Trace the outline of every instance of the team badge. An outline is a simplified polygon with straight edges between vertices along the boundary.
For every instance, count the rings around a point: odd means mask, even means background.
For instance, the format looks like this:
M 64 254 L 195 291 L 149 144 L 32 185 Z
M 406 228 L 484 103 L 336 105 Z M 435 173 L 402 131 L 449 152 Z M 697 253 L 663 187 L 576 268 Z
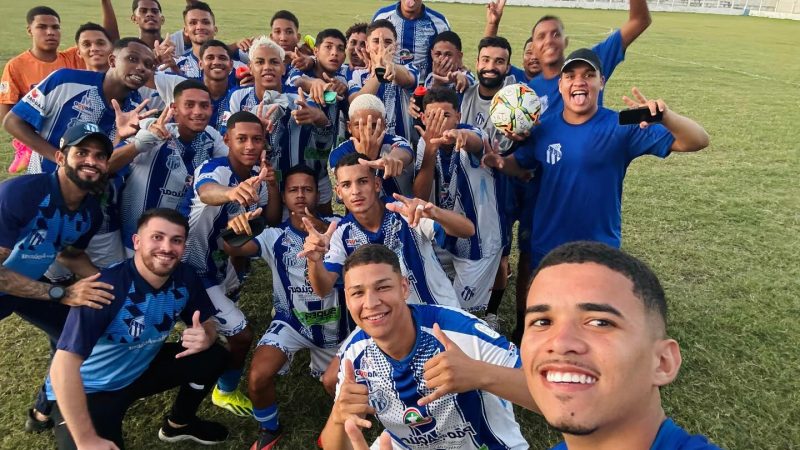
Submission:
M 398 50 L 397 55 L 399 59 L 402 63 L 406 63 L 412 61 L 414 57 L 413 53 L 409 50 L 404 48 L 402 49 Z
M 550 144 L 547 149 L 546 156 L 547 163 L 554 165 L 561 159 L 562 155 L 561 144 L 557 143 L 555 144 Z
M 9 92 L 10 88 L 9 82 L 7 81 L 4 81 L 0 82 L 0 94 L 4 94 Z
M 370 404 L 375 410 L 377 414 L 381 414 L 387 410 L 389 406 L 389 400 L 387 395 L 384 391 L 380 389 L 376 389 L 375 391 L 370 393 L 369 400 Z
M 145 322 L 143 316 L 139 316 L 130 321 L 129 328 L 129 334 L 134 338 L 139 338 L 143 332 L 145 327 Z

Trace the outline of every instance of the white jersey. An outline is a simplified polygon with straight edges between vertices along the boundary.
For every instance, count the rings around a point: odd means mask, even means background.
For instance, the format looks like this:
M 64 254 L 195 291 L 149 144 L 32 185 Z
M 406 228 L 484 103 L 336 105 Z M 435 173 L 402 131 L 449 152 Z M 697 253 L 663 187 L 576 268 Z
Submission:
M 415 154 L 411 145 L 405 138 L 386 133 L 383 138 L 379 152 L 378 159 L 388 155 L 396 148 L 407 151 L 413 161 L 404 168 L 401 174 L 382 181 L 381 190 L 381 196 L 392 198 L 393 193 L 397 193 L 407 197 L 413 197 L 413 189 L 414 167 L 413 162 Z M 328 164 L 331 170 L 334 170 L 339 160 L 346 155 L 357 151 L 352 140 L 349 139 L 344 141 L 331 152 L 328 159 Z M 384 173 L 382 169 L 377 171 L 377 176 L 382 177 Z
M 499 142 L 501 153 L 506 153 L 514 143 L 495 128 L 489 117 L 489 112 L 492 98 L 484 98 L 479 93 L 479 83 L 473 85 L 466 89 L 462 97 L 460 110 L 461 114 L 461 119 L 463 123 L 474 126 L 482 130 L 487 136 L 490 143 L 496 140 Z M 504 80 L 504 86 L 515 84 L 518 82 L 515 76 L 510 72 Z
M 265 209 L 268 202 L 268 191 L 265 181 L 257 187 L 259 197 L 256 203 L 245 208 L 236 202 L 229 202 L 222 205 L 208 205 L 202 202 L 198 193 L 200 187 L 211 182 L 226 187 L 236 187 L 242 182 L 233 171 L 227 156 L 208 160 L 194 171 L 194 184 L 185 201 L 190 205 L 189 216 L 190 228 L 183 260 L 192 266 L 208 287 L 223 284 L 227 273 L 228 256 L 224 252 L 220 232 L 227 227 L 228 221 L 234 217 L 248 211 L 252 211 L 260 207 Z M 251 170 L 251 176 L 258 176 L 258 170 Z
M 228 149 L 218 132 L 209 126 L 199 134 L 190 142 L 184 143 L 179 138 L 171 137 L 161 145 L 138 154 L 122 172 L 125 180 L 121 195 L 122 233 L 123 241 L 127 248 L 133 248 L 131 237 L 136 232 L 138 219 L 145 210 L 152 208 L 161 207 L 179 210 L 188 217 L 188 204 L 184 204 L 184 198 L 193 185 L 193 175 L 196 168 L 209 159 L 228 155 Z M 149 126 L 148 121 L 142 121 L 142 128 Z M 171 128 L 178 125 L 172 124 Z
M 302 249 L 307 233 L 292 226 L 288 219 L 278 227 L 265 229 L 255 240 L 259 248 L 259 256 L 267 262 L 271 269 L 273 285 L 273 304 L 275 308 L 274 320 L 286 323 L 319 348 L 337 348 L 347 335 L 350 328 L 348 324 L 348 313 L 340 289 L 334 287 L 329 294 L 322 298 L 313 293 L 308 277 L 307 259 L 296 257 Z M 327 217 L 322 219 L 329 222 L 339 221 L 339 217 Z
M 392 82 L 382 82 L 375 95 L 385 104 L 385 113 L 386 134 L 398 135 L 410 140 L 412 136 L 413 126 L 412 119 L 408 112 L 408 104 L 412 90 L 404 88 Z M 370 70 L 363 68 L 352 70 L 351 77 L 348 81 L 348 96 L 360 92 L 370 75 Z M 402 64 L 414 78 L 414 86 L 418 85 L 419 73 L 416 67 L 410 63 Z
M 452 285 L 434 252 L 434 241 L 440 246 L 444 243 L 445 232 L 439 224 L 424 217 L 415 228 L 410 228 L 406 218 L 397 213 L 385 209 L 380 229 L 374 233 L 362 227 L 352 214 L 345 215 L 331 238 L 329 251 L 325 254 L 324 263 L 327 270 L 341 275 L 345 259 L 360 246 L 371 243 L 384 245 L 396 253 L 399 259 L 403 275 L 408 278 L 411 292 L 407 302 L 411 303 L 434 304 L 457 307 L 459 303 Z
M 501 226 L 503 210 L 500 206 L 495 170 L 481 165 L 482 152 L 478 155 L 453 149 L 449 151 L 441 148 L 437 152 L 434 173 L 434 185 L 432 191 L 433 202 L 441 208 L 453 211 L 466 217 L 475 225 L 476 232 L 471 238 L 459 238 L 447 236 L 442 247 L 457 257 L 473 260 L 478 260 L 498 253 L 505 243 L 505 227 Z M 416 170 L 420 170 L 425 152 L 425 140 L 420 140 L 417 145 Z M 485 134 L 476 127 L 460 123 L 457 128 L 474 132 L 485 142 Z
M 435 390 L 426 386 L 424 375 L 424 364 L 445 349 L 432 333 L 433 324 L 438 323 L 443 333 L 471 358 L 495 365 L 520 369 L 521 363 L 517 348 L 474 316 L 456 309 L 429 305 L 409 305 L 414 320 L 416 340 L 411 353 L 401 360 L 394 360 L 383 352 L 368 334 L 358 327 L 342 346 L 337 398 L 343 378 L 345 359 L 353 362 L 356 383 L 368 386 L 369 404 L 375 409 L 377 417 L 390 435 L 395 449 L 432 450 L 467 450 L 528 449 L 515 418 L 512 404 L 486 391 L 476 390 L 446 395 L 424 406 L 419 406 L 418 401 Z

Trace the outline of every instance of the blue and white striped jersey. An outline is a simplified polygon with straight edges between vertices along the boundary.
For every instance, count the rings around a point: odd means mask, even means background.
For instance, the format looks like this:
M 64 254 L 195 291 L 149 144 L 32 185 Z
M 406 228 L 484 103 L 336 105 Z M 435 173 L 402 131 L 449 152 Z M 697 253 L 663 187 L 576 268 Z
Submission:
M 292 226 L 288 219 L 278 227 L 265 229 L 255 240 L 259 248 L 259 256 L 269 264 L 272 273 L 273 291 L 273 304 L 275 308 L 275 319 L 287 323 L 316 346 L 322 348 L 337 348 L 350 332 L 349 316 L 340 287 L 334 287 L 328 295 L 322 298 L 313 293 L 308 277 L 307 260 L 296 256 L 302 249 L 307 233 Z M 324 217 L 325 222 L 339 221 L 339 217 Z
M 329 249 L 324 258 L 325 268 L 329 271 L 341 274 L 345 259 L 360 246 L 370 243 L 384 245 L 396 253 L 399 258 L 403 275 L 408 278 L 411 292 L 407 302 L 458 307 L 459 303 L 452 285 L 434 252 L 434 242 L 442 247 L 446 234 L 440 224 L 424 217 L 415 228 L 411 228 L 405 218 L 399 214 L 385 209 L 380 229 L 374 233 L 362 227 L 351 213 L 347 215 L 340 222 L 331 239 Z M 392 199 L 385 199 L 391 203 Z
M 463 215 L 475 224 L 476 234 L 469 238 L 458 238 L 447 235 L 443 248 L 459 258 L 477 260 L 496 254 L 507 242 L 504 223 L 504 211 L 499 200 L 497 181 L 498 171 L 481 165 L 482 153 L 478 155 L 454 149 L 447 150 L 440 147 L 436 156 L 432 200 L 437 206 Z M 425 141 L 421 139 L 417 146 L 416 170 L 420 170 L 425 152 Z M 459 124 L 456 128 L 469 130 L 475 133 L 485 141 L 485 135 L 479 128 L 465 124 Z
M 200 67 L 199 60 L 194 54 L 191 48 L 181 56 L 176 58 L 176 65 L 181 70 L 181 74 L 185 77 L 202 81 L 203 75 Z M 238 51 L 234 54 L 233 67 L 229 76 L 229 82 L 233 85 L 238 85 L 238 81 L 235 76 L 235 71 L 240 67 L 246 67 L 247 65 L 240 61 L 244 52 Z
M 375 14 L 372 20 L 385 19 L 390 21 L 396 27 L 398 48 L 396 56 L 400 63 L 413 63 L 419 70 L 422 80 L 428 74 L 431 66 L 430 50 L 432 46 L 432 42 L 436 35 L 444 31 L 450 30 L 449 24 L 444 15 L 422 4 L 422 13 L 419 18 L 411 20 L 404 18 L 400 11 L 400 2 L 379 9 Z
M 208 124 L 215 129 L 223 136 L 226 130 L 226 122 L 230 115 L 225 115 L 230 99 L 231 93 L 239 88 L 238 84 L 230 85 L 228 91 L 218 99 L 211 98 L 212 108 L 212 113 Z M 175 86 L 188 78 L 183 76 L 164 72 L 156 72 L 154 75 L 154 82 L 156 87 L 157 93 L 165 107 L 174 102 L 174 92 Z
M 267 207 L 268 197 L 266 182 L 262 182 L 258 188 L 259 198 L 258 202 L 245 208 L 235 202 L 214 206 L 202 203 L 197 190 L 205 184 L 214 183 L 228 187 L 234 187 L 245 180 L 240 180 L 231 168 L 228 157 L 219 157 L 207 161 L 195 170 L 193 187 L 183 199 L 188 208 L 182 206 L 182 210 L 189 209 L 189 222 L 190 228 L 183 260 L 191 266 L 208 287 L 223 284 L 226 274 L 228 258 L 224 251 L 220 233 L 226 227 L 230 219 L 246 211 L 252 211 L 260 207 Z M 251 170 L 251 176 L 258 176 L 258 170 Z
M 407 197 L 413 197 L 413 182 L 414 170 L 412 161 L 406 168 L 401 175 L 387 179 L 382 181 L 382 187 L 381 196 L 392 198 L 392 194 L 397 193 Z M 392 151 L 394 146 L 407 151 L 411 154 L 413 160 L 415 155 L 410 143 L 404 138 L 400 136 L 391 135 L 387 133 L 384 137 L 378 157 L 386 156 Z M 334 149 L 329 156 L 329 167 L 333 170 L 340 159 L 350 153 L 356 153 L 356 147 L 351 140 L 346 140 Z M 378 170 L 377 175 L 383 178 L 383 170 Z
M 434 83 L 433 72 L 429 72 L 426 77 L 423 84 L 427 89 L 434 87 Z M 477 82 L 475 75 L 469 70 L 464 70 L 468 83 L 468 87 L 476 84 Z M 456 86 L 455 83 L 450 83 L 445 85 L 442 85 L 442 87 L 446 87 L 454 90 Z
M 276 103 L 282 106 L 278 113 L 282 116 L 276 121 L 274 129 L 269 135 L 269 142 L 271 149 L 269 159 L 280 183 L 282 183 L 282 173 L 297 164 L 304 163 L 317 172 L 319 185 L 328 184 L 326 191 L 330 192 L 330 183 L 327 170 L 327 158 L 336 141 L 336 130 L 333 126 L 334 120 L 328 115 L 331 125 L 322 129 L 311 125 L 298 125 L 291 116 L 290 112 L 298 106 L 294 103 L 298 95 L 273 91 L 265 91 L 269 96 L 264 102 L 264 114 L 270 105 Z M 228 113 L 232 114 L 239 111 L 249 111 L 255 114 L 259 104 L 263 100 L 258 98 L 254 86 L 237 90 L 231 94 Z M 308 105 L 313 108 L 318 106 L 309 100 Z
M 115 134 L 115 113 L 103 92 L 103 83 L 106 73 L 69 69 L 59 69 L 51 74 L 25 95 L 11 110 L 15 114 L 33 127 L 40 136 L 56 148 L 60 148 L 59 141 L 68 128 L 80 122 L 95 124 L 112 138 Z M 51 173 L 57 168 L 56 163 L 44 159 L 39 153 L 33 152 L 28 168 L 28 173 Z M 129 111 L 137 106 L 142 100 L 139 91 L 132 91 L 121 105 L 123 111 Z
M 435 450 L 445 449 L 453 450 L 527 449 L 528 445 L 523 438 L 514 416 L 512 404 L 486 391 L 475 390 L 457 394 L 448 394 L 424 406 L 419 406 L 417 401 L 435 391 L 425 385 L 424 364 L 444 349 L 433 333 L 433 325 L 437 323 L 445 335 L 470 357 L 487 363 L 513 368 L 522 367 L 517 348 L 474 316 L 457 309 L 431 305 L 408 305 L 414 320 L 416 339 L 412 352 L 401 360 L 395 360 L 384 353 L 370 336 L 358 327 L 342 346 L 337 397 L 343 379 L 345 359 L 353 362 L 356 382 L 369 387 L 369 404 L 375 409 L 377 417 L 392 437 L 394 449 Z
M 218 132 L 211 127 L 206 127 L 205 131 L 201 132 L 190 142 L 184 142 L 177 138 L 171 137 L 159 147 L 153 148 L 138 154 L 134 159 L 123 171 L 125 182 L 121 194 L 122 232 L 123 242 L 127 248 L 132 248 L 132 235 L 137 231 L 136 223 L 141 214 L 150 208 L 163 207 L 173 209 L 179 209 L 187 192 L 193 188 L 193 175 L 196 168 L 209 159 L 228 155 L 228 149 Z M 145 128 L 150 125 L 144 120 L 141 127 Z M 182 213 L 188 216 L 188 210 L 184 209 Z
M 413 125 L 411 117 L 408 113 L 408 104 L 412 90 L 403 88 L 392 82 L 385 82 L 380 84 L 378 91 L 376 95 L 384 104 L 386 112 L 385 122 L 386 126 L 386 133 L 401 136 L 410 141 L 413 130 Z M 348 95 L 352 95 L 359 92 L 362 88 L 370 74 L 370 70 L 363 68 L 359 68 L 352 71 L 351 77 L 348 81 Z M 416 86 L 420 77 L 418 69 L 412 63 L 403 63 L 404 67 L 414 76 L 414 86 Z

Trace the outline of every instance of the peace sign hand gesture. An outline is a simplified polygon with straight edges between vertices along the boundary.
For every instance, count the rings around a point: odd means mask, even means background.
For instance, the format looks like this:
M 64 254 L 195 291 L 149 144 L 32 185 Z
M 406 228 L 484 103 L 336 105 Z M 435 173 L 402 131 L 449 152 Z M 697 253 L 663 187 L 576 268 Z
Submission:
M 139 131 L 139 124 L 140 120 L 154 115 L 158 112 L 155 110 L 141 112 L 149 102 L 149 99 L 146 99 L 130 111 L 122 112 L 119 102 L 115 99 L 111 99 L 111 104 L 115 114 L 115 122 L 118 139 L 125 139 L 134 135 Z
M 303 250 L 297 254 L 298 259 L 304 257 L 311 261 L 318 262 L 323 259 L 329 248 L 331 239 L 337 227 L 337 222 L 331 222 L 328 227 L 325 233 L 321 233 L 315 229 L 314 224 L 308 217 L 302 217 L 302 221 L 308 234 L 304 241 Z
M 426 218 L 435 219 L 435 213 L 437 208 L 433 203 L 424 201 L 417 198 L 408 198 L 396 193 L 392 196 L 401 203 L 390 203 L 386 204 L 386 208 L 391 211 L 402 215 L 407 218 L 409 226 L 413 228 L 417 226 L 421 218 Z
M 158 118 L 154 120 L 150 119 L 152 122 L 146 125 L 144 129 L 140 129 L 136 134 L 134 138 L 134 145 L 137 152 L 141 153 L 158 147 L 173 135 L 168 128 L 169 123 L 173 116 L 173 110 L 171 106 L 163 110 Z

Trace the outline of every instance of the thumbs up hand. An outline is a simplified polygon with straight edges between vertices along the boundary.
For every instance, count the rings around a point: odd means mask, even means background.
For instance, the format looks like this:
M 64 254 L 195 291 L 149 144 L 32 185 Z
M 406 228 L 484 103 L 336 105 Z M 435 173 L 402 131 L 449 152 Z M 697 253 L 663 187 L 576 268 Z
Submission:
M 205 351 L 211 346 L 216 338 L 215 333 L 209 333 L 200 321 L 200 310 L 194 312 L 192 319 L 192 326 L 184 330 L 181 340 L 181 344 L 186 350 L 176 355 L 175 358 L 181 358 Z
M 433 324 L 433 335 L 445 349 L 427 361 L 423 367 L 425 383 L 427 387 L 435 391 L 419 400 L 418 405 L 423 406 L 450 393 L 460 393 L 480 388 L 476 380 L 470 379 L 480 375 L 480 370 L 473 367 L 475 361 L 464 353 L 459 347 L 444 334 L 438 324 Z
M 372 423 L 364 417 L 368 414 L 375 414 L 375 410 L 369 404 L 369 391 L 366 385 L 357 383 L 355 379 L 355 373 L 352 360 L 343 360 L 344 376 L 339 387 L 339 394 L 334 404 L 331 416 L 334 423 L 338 425 L 344 426 L 345 422 L 349 420 L 355 425 L 360 428 L 371 428 Z

